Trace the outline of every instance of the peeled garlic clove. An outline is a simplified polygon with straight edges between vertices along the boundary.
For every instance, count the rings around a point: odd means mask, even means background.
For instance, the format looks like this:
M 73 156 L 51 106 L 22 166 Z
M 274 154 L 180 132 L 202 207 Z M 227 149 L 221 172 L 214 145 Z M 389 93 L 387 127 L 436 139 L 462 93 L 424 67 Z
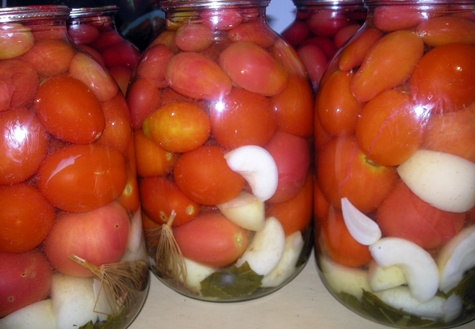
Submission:
M 248 145 L 239 147 L 225 154 L 225 158 L 229 167 L 234 171 L 240 174 L 247 181 L 251 188 L 252 192 L 260 201 L 264 202 L 274 195 L 278 184 L 278 172 L 276 164 L 272 156 L 268 151 L 261 147 L 253 145 Z
M 265 222 L 264 228 L 260 231 L 256 232 L 251 242 L 241 257 L 237 260 L 236 264 L 237 268 L 241 266 L 246 262 L 255 273 L 265 276 L 271 272 L 278 264 L 283 254 L 285 243 L 285 234 L 282 226 L 278 220 L 274 217 L 268 217 Z
M 93 278 L 74 277 L 61 274 L 55 274 L 52 279 L 51 296 L 53 306 L 57 321 L 57 328 L 66 329 L 75 329 L 91 321 L 94 323 L 98 320 L 98 314 L 94 312 L 95 302 L 95 297 L 93 289 Z
M 403 272 L 399 266 L 395 265 L 384 268 L 378 265 L 376 262 L 372 261 L 369 266 L 368 275 L 368 280 L 369 284 L 374 291 L 378 291 L 392 288 L 406 284 L 407 282 Z
M 193 290 L 198 293 L 201 289 L 201 283 L 204 279 L 216 271 L 214 268 L 195 262 L 189 259 L 185 258 L 184 260 L 186 269 L 186 279 L 184 280 L 188 288 Z
M 417 150 L 410 158 L 400 165 L 397 170 L 401 178 L 411 191 L 424 201 L 441 210 L 453 212 L 465 212 L 475 206 L 475 164 L 467 160 L 457 156 L 446 153 L 424 150 Z
M 237 225 L 245 229 L 253 231 L 259 231 L 263 229 L 265 221 L 265 216 L 264 203 L 261 201 L 254 195 L 244 191 L 235 198 L 225 203 L 217 205 L 218 208 L 224 216 Z
M 362 269 L 347 267 L 339 264 L 326 257 L 321 257 L 319 263 L 324 277 L 331 289 L 338 293 L 346 293 L 354 296 L 359 300 L 361 300 L 363 295 L 363 291 L 373 292 L 371 288 L 368 284 L 368 272 Z
M 5 329 L 56 329 L 56 318 L 53 309 L 53 304 L 51 299 L 47 299 L 29 305 L 14 312 L 0 319 L 0 328 Z
M 475 266 L 475 224 L 462 230 L 441 249 L 437 257 L 437 264 L 439 269 L 440 279 L 440 289 L 446 293 L 457 286 L 461 280 L 465 272 Z
M 275 268 L 268 274 L 262 279 L 261 287 L 275 287 L 281 284 L 293 274 L 298 260 L 301 252 L 304 246 L 304 242 L 300 231 L 296 231 L 296 232 L 286 237 L 284 249 L 283 254 L 279 262 Z
M 462 312 L 462 304 L 460 303 L 457 310 L 455 309 L 450 309 L 446 304 L 448 300 L 439 296 L 435 296 L 425 302 L 421 302 L 414 298 L 408 287 L 402 286 L 373 293 L 385 303 L 390 306 L 397 309 L 416 316 L 435 320 L 448 319 L 448 316 L 452 317 L 456 314 Z M 452 299 L 450 303 L 454 302 Z M 458 305 L 451 305 L 456 307 Z M 450 311 L 449 314 L 445 312 Z
M 401 238 L 391 237 L 385 237 L 369 247 L 371 254 L 378 265 L 384 268 L 396 265 L 400 267 L 403 272 L 408 284 L 410 290 L 414 298 L 420 302 L 425 302 L 434 297 L 437 292 L 439 283 L 439 273 L 435 261 L 429 253 L 413 242 Z
M 351 204 L 351 202 L 346 198 L 341 198 L 341 204 L 342 212 L 345 224 L 349 232 L 355 240 L 361 244 L 366 245 L 370 245 L 374 243 L 380 239 L 382 234 L 380 229 L 376 222 L 371 219 L 364 214 Z

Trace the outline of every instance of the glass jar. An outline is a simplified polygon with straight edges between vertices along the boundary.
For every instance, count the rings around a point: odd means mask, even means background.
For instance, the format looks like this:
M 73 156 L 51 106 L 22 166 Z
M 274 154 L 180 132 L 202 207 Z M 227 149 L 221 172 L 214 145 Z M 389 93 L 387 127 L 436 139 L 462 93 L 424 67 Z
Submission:
M 160 1 L 161 8 L 166 14 L 167 29 L 152 42 L 142 56 L 127 95 L 135 133 L 137 167 L 145 231 L 152 272 L 164 283 L 180 293 L 193 298 L 210 301 L 236 301 L 256 298 L 273 292 L 292 280 L 306 264 L 313 245 L 311 229 L 313 177 L 311 145 L 313 138 L 313 93 L 305 71 L 295 51 L 266 25 L 265 11 L 268 1 L 254 0 L 232 1 L 221 0 L 210 3 L 199 1 Z
M 130 42 L 122 37 L 117 30 L 114 19 L 118 11 L 118 7 L 114 5 L 113 6 L 72 8 L 68 22 L 68 33 L 71 40 L 82 49 L 89 53 L 105 66 L 119 85 L 125 95 L 133 69 L 137 64 L 140 53 L 139 49 Z
M 145 301 L 149 285 L 148 262 L 141 224 L 141 213 L 135 167 L 133 136 L 130 123 L 127 103 L 114 80 L 103 67 L 90 56 L 76 48 L 68 39 L 66 24 L 70 9 L 65 6 L 4 7 L 0 11 L 0 79 L 1 83 L 0 122 L 0 146 L 2 157 L 0 164 L 0 326 L 4 329 L 24 327 L 37 323 L 49 328 L 103 328 L 107 327 L 126 328 L 138 314 Z
M 317 90 L 321 78 L 329 62 L 340 48 L 352 37 L 365 21 L 366 15 L 366 9 L 362 0 L 293 0 L 296 7 L 296 14 L 295 19 L 282 33 L 282 38 L 294 47 L 297 51 L 308 72 L 315 90 Z
M 316 102 L 316 182 L 315 199 L 316 251 L 319 273 L 328 290 L 344 305 L 366 318 L 390 326 L 402 328 L 450 328 L 475 319 L 474 301 L 475 279 L 475 147 L 475 6 L 473 1 L 384 1 L 366 0 L 369 10 L 366 24 L 333 59 L 322 79 Z

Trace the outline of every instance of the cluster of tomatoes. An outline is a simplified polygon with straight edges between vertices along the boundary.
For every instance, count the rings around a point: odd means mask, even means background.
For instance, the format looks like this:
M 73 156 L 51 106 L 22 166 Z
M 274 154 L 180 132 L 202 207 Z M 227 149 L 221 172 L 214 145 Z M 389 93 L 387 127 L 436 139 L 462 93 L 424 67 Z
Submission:
M 317 90 L 319 85 L 320 80 L 326 69 L 328 64 L 332 59 L 338 50 L 351 38 L 361 26 L 365 20 L 366 10 L 361 2 L 357 1 L 350 1 L 336 5 L 332 2 L 326 1 L 311 3 L 305 2 L 305 6 L 299 7 L 297 2 L 297 10 L 295 20 L 282 33 L 282 38 L 295 48 L 308 73 L 315 90 Z
M 366 266 L 372 258 L 367 246 L 357 242 L 346 229 L 341 211 L 341 199 L 345 197 L 360 211 L 373 219 L 381 229 L 383 236 L 399 237 L 413 242 L 436 255 L 438 249 L 452 239 L 463 227 L 473 225 L 473 209 L 458 211 L 443 210 L 421 199 L 399 175 L 398 168 L 419 151 L 426 150 L 450 154 L 475 163 L 475 148 L 473 143 L 475 136 L 475 16 L 451 5 L 434 5 L 422 10 L 414 6 L 383 6 L 375 9 L 370 21 L 342 50 L 330 65 L 330 69 L 324 77 L 316 97 L 315 128 L 317 156 L 315 202 L 319 252 L 325 254 L 341 265 L 355 267 Z M 429 168 L 430 163 L 420 165 Z
M 57 273 L 77 277 L 93 277 L 92 272 L 69 259 L 70 255 L 76 255 L 96 266 L 120 261 L 126 252 L 131 230 L 131 214 L 139 209 L 139 196 L 137 188 L 132 130 L 127 103 L 116 82 L 99 63 L 70 43 L 65 26 L 51 21 L 38 21 L 34 19 L 23 24 L 13 22 L 1 24 L 0 61 L 0 203 L 0 273 L 0 317 L 50 296 L 52 277 Z
M 225 154 L 240 147 L 252 145 L 261 148 L 270 154 L 278 169 L 278 185 L 275 194 L 265 202 L 265 217 L 273 216 L 278 219 L 287 235 L 306 229 L 311 221 L 312 213 L 311 143 L 313 134 L 313 94 L 304 69 L 293 49 L 269 29 L 262 17 L 262 9 L 224 9 L 216 10 L 201 10 L 196 21 L 188 17 L 185 21 L 178 14 L 167 19 L 168 28 L 150 45 L 141 58 L 127 94 L 135 134 L 136 156 L 145 229 L 153 229 L 167 223 L 173 211 L 173 233 L 184 257 L 213 268 L 231 267 L 246 248 L 254 233 L 234 224 L 221 213 L 218 206 L 237 198 L 242 191 L 252 192 L 248 183 L 241 173 L 233 171 L 227 164 Z
M 114 21 L 115 15 L 118 11 L 118 7 L 114 6 L 105 6 L 107 7 L 83 8 L 72 8 L 68 22 L 68 34 L 72 42 L 82 49 L 90 54 L 103 65 L 106 67 L 110 75 L 115 79 L 123 93 L 125 94 L 133 71 L 137 63 L 140 53 L 137 47 L 122 37 L 117 30 Z

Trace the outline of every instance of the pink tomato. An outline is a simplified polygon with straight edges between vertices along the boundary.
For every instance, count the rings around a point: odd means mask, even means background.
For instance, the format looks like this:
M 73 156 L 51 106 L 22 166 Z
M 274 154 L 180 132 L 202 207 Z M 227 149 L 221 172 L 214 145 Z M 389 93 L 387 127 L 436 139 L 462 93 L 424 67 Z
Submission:
M 121 259 L 125 252 L 127 244 L 130 226 L 129 219 L 127 213 L 119 203 L 114 202 L 97 209 L 88 212 L 80 213 L 65 213 L 58 215 L 57 219 L 44 243 L 44 250 L 49 260 L 55 269 L 64 274 L 82 277 L 92 277 L 93 273 L 88 269 L 78 264 L 69 258 L 73 255 L 77 256 L 96 266 L 117 262 Z

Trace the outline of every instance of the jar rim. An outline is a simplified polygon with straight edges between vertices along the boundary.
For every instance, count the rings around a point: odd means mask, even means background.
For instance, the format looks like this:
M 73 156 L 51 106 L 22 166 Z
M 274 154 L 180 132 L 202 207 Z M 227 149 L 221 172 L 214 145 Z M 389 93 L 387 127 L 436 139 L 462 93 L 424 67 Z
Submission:
M 327 5 L 344 5 L 346 4 L 361 5 L 365 4 L 363 0 L 293 0 L 294 4 L 297 6 L 303 6 L 320 5 L 318 4 Z
M 47 5 L 33 5 L 29 6 L 7 7 L 0 8 L 0 22 L 7 22 L 21 20 L 48 19 L 66 19 L 69 17 L 70 9 L 67 5 L 51 5 L 45 4 Z
M 365 4 L 378 6 L 383 5 L 399 5 L 403 4 L 416 5 L 430 5 L 432 4 L 437 5 L 446 4 L 448 0 L 364 0 Z M 471 0 L 454 0 L 449 2 L 452 5 L 473 5 L 475 1 Z
M 172 8 L 200 7 L 212 8 L 226 6 L 234 6 L 238 5 L 241 6 L 245 5 L 252 6 L 268 6 L 271 0 L 213 0 L 209 1 L 205 0 L 159 0 L 158 2 L 161 9 L 166 10 Z
M 109 6 L 91 7 L 71 8 L 70 15 L 71 18 L 85 17 L 90 16 L 94 16 L 98 14 L 109 15 L 114 15 L 118 13 L 119 7 L 116 5 L 107 5 Z

